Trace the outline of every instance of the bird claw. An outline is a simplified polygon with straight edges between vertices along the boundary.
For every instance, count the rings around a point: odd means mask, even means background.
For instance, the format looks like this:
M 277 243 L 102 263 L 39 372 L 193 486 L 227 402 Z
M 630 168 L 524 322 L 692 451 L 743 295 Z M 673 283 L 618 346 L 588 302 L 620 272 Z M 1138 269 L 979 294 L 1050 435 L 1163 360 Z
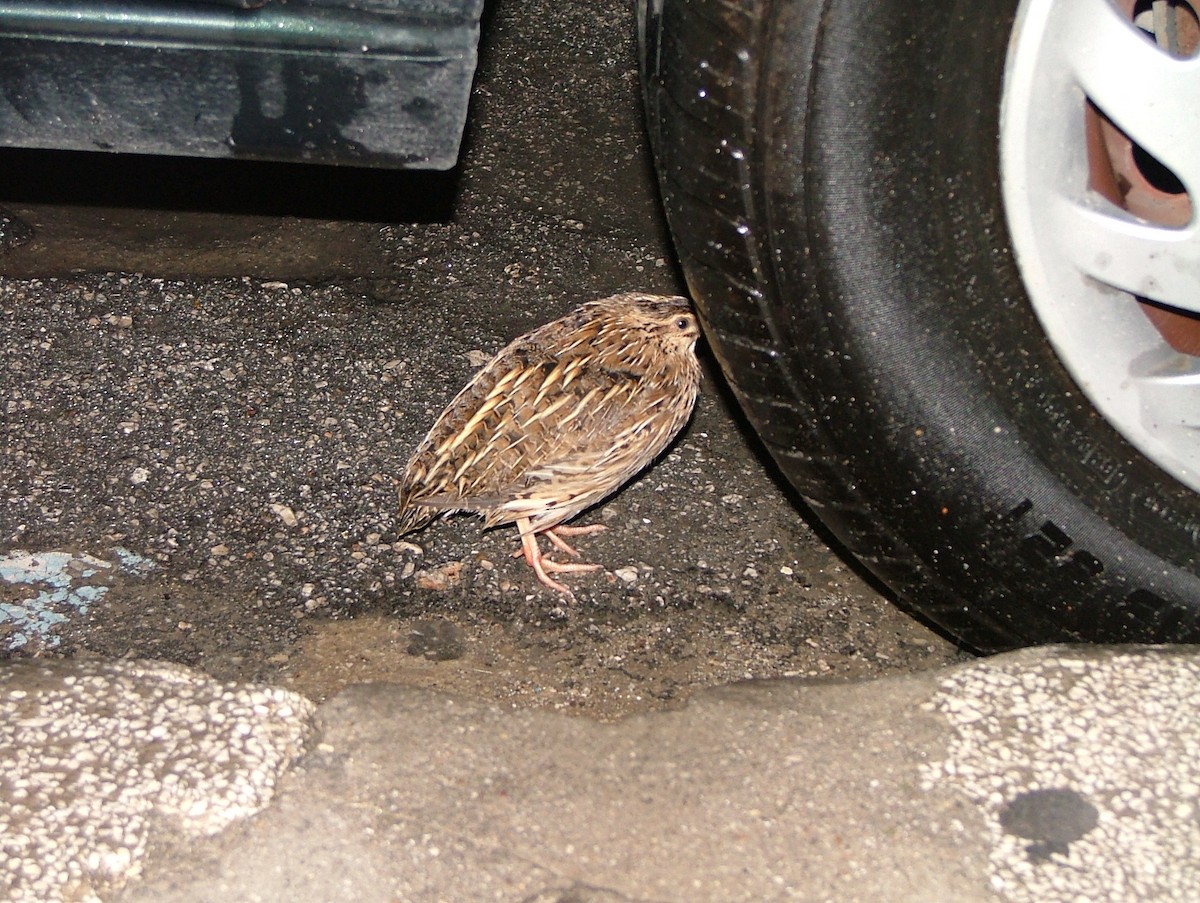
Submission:
M 600 524 L 579 526 L 558 526 L 545 531 L 552 544 L 557 548 L 573 557 L 579 557 L 580 553 L 571 545 L 564 540 L 563 536 L 591 535 L 606 530 L 607 526 Z
M 561 536 L 568 536 L 589 535 L 605 531 L 609 528 L 603 524 L 578 525 L 577 526 L 559 525 L 548 530 L 547 533 L 554 534 Z
M 595 571 L 604 569 L 602 565 L 594 563 L 560 563 L 548 558 L 542 557 L 541 562 L 544 569 L 549 572 L 562 573 L 574 573 Z

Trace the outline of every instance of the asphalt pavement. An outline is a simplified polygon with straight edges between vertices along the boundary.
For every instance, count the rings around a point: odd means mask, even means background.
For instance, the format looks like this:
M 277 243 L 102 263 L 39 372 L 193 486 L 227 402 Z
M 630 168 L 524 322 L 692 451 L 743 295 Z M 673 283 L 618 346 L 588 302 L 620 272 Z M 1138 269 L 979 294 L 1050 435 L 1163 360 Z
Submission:
M 0 537 L 1 828 L 9 899 L 546 901 L 1191 899 L 1197 880 L 1200 782 L 1188 755 L 1198 668 L 1189 651 L 1054 650 L 977 661 L 909 615 L 834 545 L 778 478 L 730 401 L 710 359 L 695 420 L 661 462 L 591 515 L 610 529 L 579 544 L 606 571 L 572 578 L 574 606 L 539 586 L 513 551 L 514 535 L 460 517 L 404 538 L 394 532 L 395 483 L 416 440 L 477 365 L 514 336 L 589 299 L 627 289 L 681 294 L 641 131 L 631 12 L 623 2 L 498 2 L 489 7 L 462 166 L 444 175 L 0 152 L 0 371 L 3 375 Z
M 585 301 L 628 289 L 681 294 L 643 135 L 631 13 L 625 3 L 501 4 L 489 11 L 461 167 L 451 173 L 393 173 L 234 163 L 15 152 L 0 156 L 0 206 L 30 227 L 0 258 L 0 351 L 6 387 L 0 523 L 0 588 L 15 605 L 0 611 L 0 643 L 13 656 L 151 657 L 195 666 L 220 679 L 271 680 L 322 700 L 350 682 L 392 680 L 607 717 L 678 704 L 697 688 L 746 677 L 883 675 L 960 660 L 964 653 L 897 608 L 865 574 L 831 548 L 776 474 L 733 407 L 710 358 L 695 419 L 672 449 L 641 479 L 588 515 L 611 529 L 580 541 L 581 553 L 606 571 L 570 578 L 579 604 L 567 605 L 513 558 L 515 530 L 481 531 L 477 520 L 462 516 L 401 538 L 394 528 L 397 482 L 408 456 L 438 412 L 485 359 L 513 338 Z

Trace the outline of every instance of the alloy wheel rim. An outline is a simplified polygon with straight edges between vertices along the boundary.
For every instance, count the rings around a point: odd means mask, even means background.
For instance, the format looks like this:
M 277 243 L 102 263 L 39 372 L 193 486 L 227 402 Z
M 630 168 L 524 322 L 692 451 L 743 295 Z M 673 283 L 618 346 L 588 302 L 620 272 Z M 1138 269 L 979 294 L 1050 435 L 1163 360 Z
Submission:
M 1016 258 L 1034 310 L 1059 358 L 1095 407 L 1131 444 L 1179 481 L 1200 492 L 1200 232 L 1191 201 L 1200 187 L 1200 39 L 1193 6 L 1180 0 L 1020 0 L 1006 67 L 1000 121 L 1001 185 Z

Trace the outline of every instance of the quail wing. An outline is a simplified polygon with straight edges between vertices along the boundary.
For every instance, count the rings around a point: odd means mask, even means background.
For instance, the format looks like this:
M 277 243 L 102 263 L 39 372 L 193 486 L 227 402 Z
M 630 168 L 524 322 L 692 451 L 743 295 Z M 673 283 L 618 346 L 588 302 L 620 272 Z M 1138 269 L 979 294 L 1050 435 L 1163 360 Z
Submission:
M 539 532 L 564 521 L 604 498 L 652 460 L 669 442 L 690 413 L 694 397 L 678 398 L 679 392 L 649 385 L 645 375 L 602 367 L 587 354 L 537 360 L 527 351 L 511 355 L 502 354 L 450 404 L 409 466 L 422 485 L 406 497 L 406 504 L 440 511 L 467 510 L 483 515 L 489 527 L 528 517 Z

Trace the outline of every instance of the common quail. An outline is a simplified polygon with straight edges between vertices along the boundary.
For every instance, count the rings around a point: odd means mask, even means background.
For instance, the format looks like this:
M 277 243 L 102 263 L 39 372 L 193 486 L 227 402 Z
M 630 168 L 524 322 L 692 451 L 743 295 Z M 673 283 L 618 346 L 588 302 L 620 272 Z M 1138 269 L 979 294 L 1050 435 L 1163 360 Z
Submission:
M 579 555 L 562 537 L 604 530 L 604 526 L 568 527 L 562 524 L 612 493 L 657 457 L 689 420 L 698 392 L 700 370 L 694 349 L 701 330 L 686 298 L 623 293 L 589 303 L 514 340 L 485 365 L 447 406 L 410 458 L 401 483 L 398 525 L 401 534 L 418 530 L 440 515 L 463 510 L 483 517 L 486 528 L 515 522 L 521 538 L 523 555 L 543 584 L 571 597 L 571 591 L 547 572 L 590 571 L 601 565 L 557 562 L 543 556 L 536 537 L 544 532 L 556 547 L 575 558 Z

